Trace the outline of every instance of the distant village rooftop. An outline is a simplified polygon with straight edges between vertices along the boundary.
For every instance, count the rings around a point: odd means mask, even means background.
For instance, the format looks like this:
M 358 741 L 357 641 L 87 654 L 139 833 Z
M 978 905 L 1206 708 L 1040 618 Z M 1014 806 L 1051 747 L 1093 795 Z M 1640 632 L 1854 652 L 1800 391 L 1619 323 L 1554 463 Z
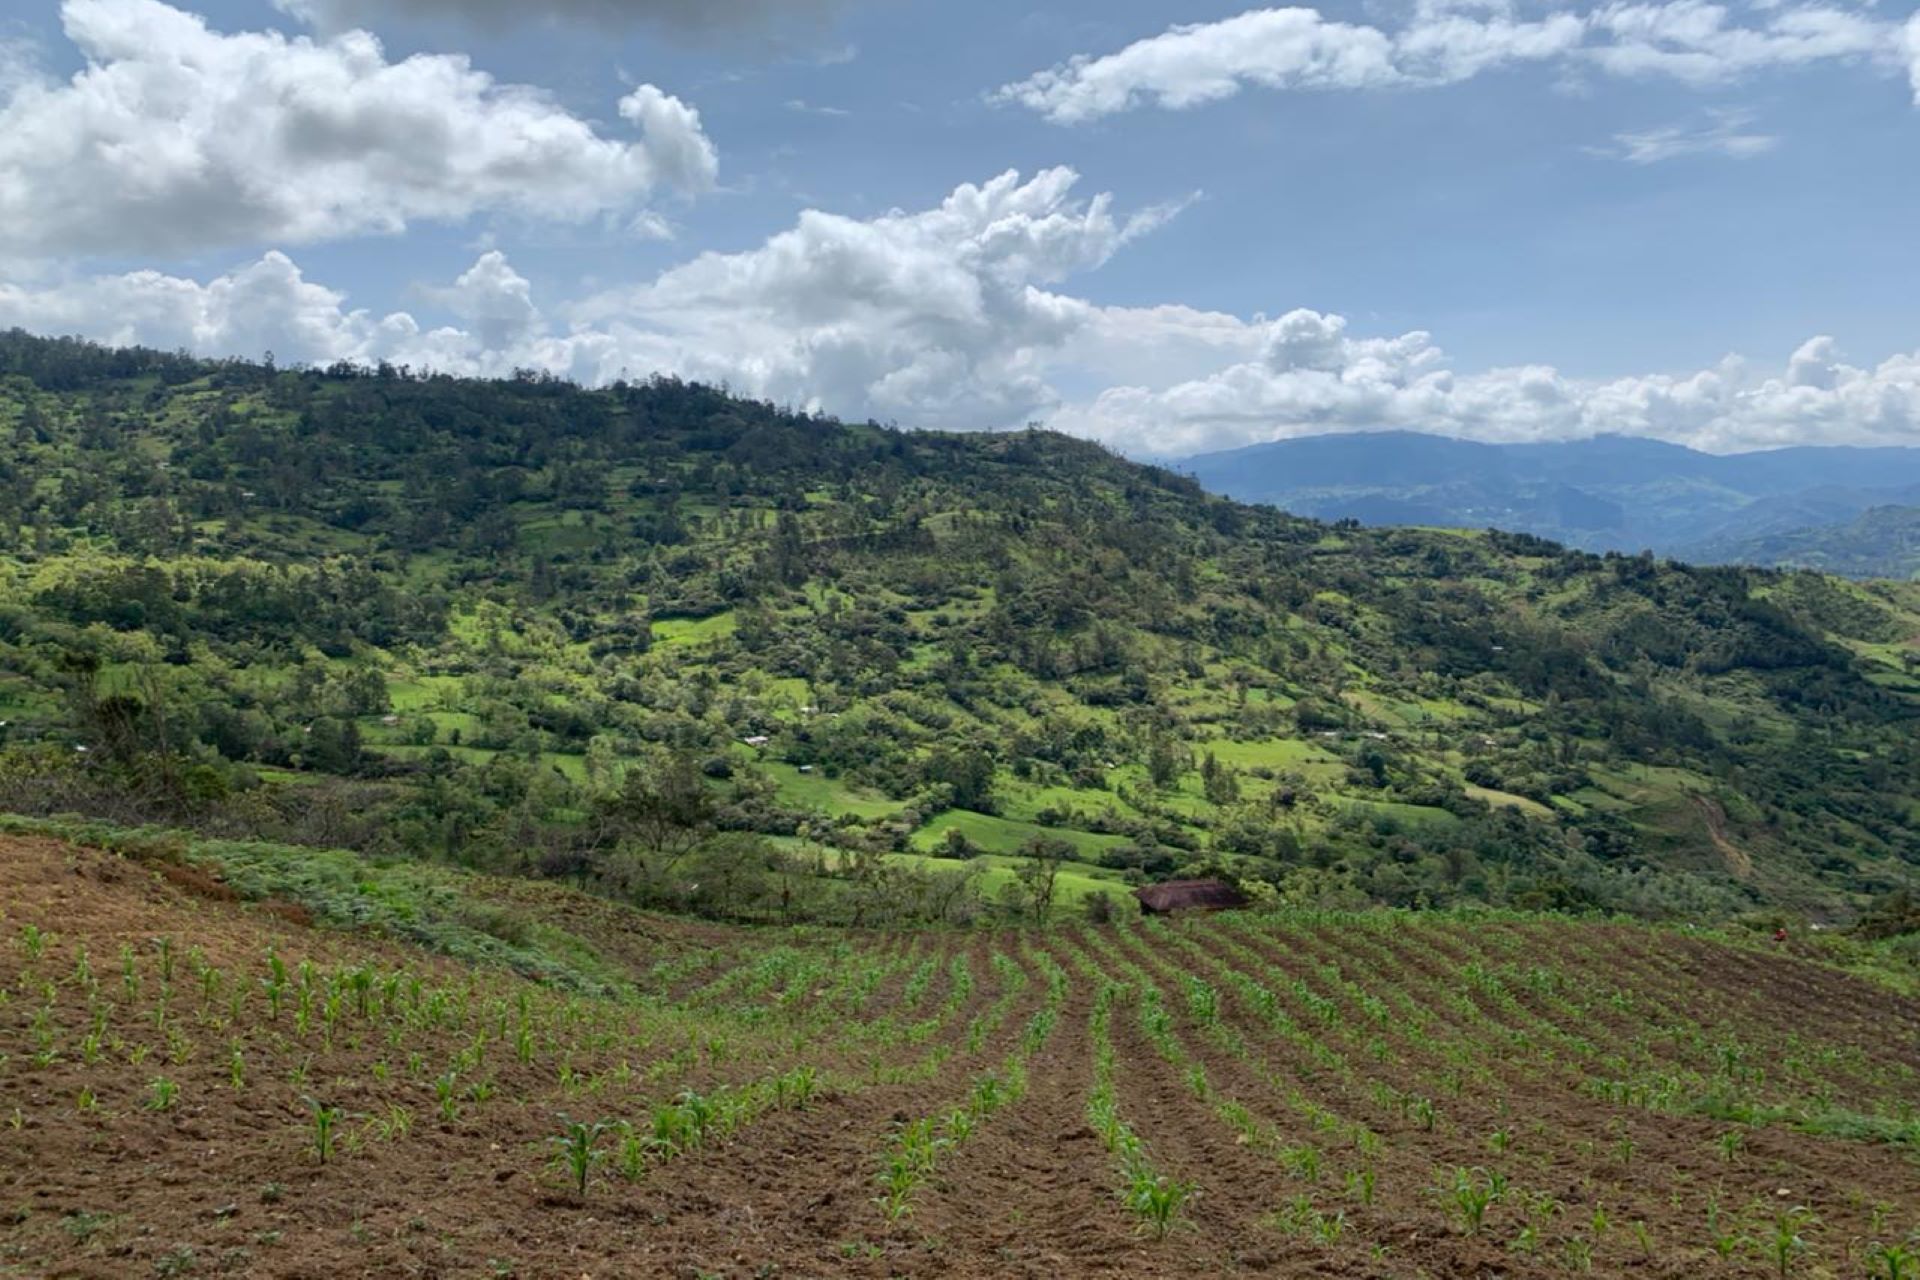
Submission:
M 1135 896 L 1146 914 L 1169 914 L 1177 911 L 1230 909 L 1246 905 L 1248 898 L 1234 885 L 1217 879 L 1193 879 L 1171 881 L 1142 887 L 1135 890 Z

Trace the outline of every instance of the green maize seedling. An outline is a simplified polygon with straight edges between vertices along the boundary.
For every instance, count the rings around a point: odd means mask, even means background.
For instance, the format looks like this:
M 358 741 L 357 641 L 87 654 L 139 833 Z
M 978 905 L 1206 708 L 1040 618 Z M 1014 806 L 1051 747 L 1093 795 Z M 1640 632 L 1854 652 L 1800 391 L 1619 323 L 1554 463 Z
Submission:
M 895 1151 L 888 1154 L 878 1179 L 882 1192 L 876 1200 L 888 1222 L 897 1222 L 911 1211 L 911 1195 L 924 1179 L 924 1174 L 918 1163 L 909 1154 Z
M 1728 1229 L 1724 1226 L 1717 1198 L 1709 1198 L 1707 1209 L 1707 1228 L 1710 1247 L 1723 1262 L 1728 1260 L 1746 1240 L 1737 1231 Z
M 312 1148 L 323 1165 L 329 1160 L 335 1150 L 335 1132 L 340 1121 L 344 1116 L 342 1109 L 322 1103 L 311 1097 L 305 1099 L 312 1114 Z
M 1138 1215 L 1155 1239 L 1165 1238 L 1181 1210 L 1194 1193 L 1194 1184 L 1189 1181 L 1174 1180 L 1164 1175 L 1156 1175 L 1140 1160 L 1130 1170 L 1126 1199 L 1129 1208 Z
M 1503 1189 L 1485 1170 L 1477 1168 L 1472 1169 L 1456 1168 L 1452 1182 L 1446 1189 L 1446 1196 L 1460 1220 L 1466 1234 L 1475 1235 L 1481 1231 L 1488 1207 L 1498 1199 Z
M 379 1130 L 382 1138 L 389 1141 L 404 1137 L 411 1131 L 413 1120 L 413 1113 L 405 1107 L 398 1104 L 391 1104 L 385 1118 L 379 1122 Z
M 1810 1227 L 1818 1224 L 1818 1220 L 1803 1206 L 1795 1206 L 1775 1216 L 1774 1233 L 1767 1249 L 1780 1277 L 1786 1277 L 1793 1263 L 1808 1247 L 1804 1233 Z
M 610 1126 L 604 1121 L 590 1124 L 574 1121 L 562 1115 L 563 1133 L 548 1140 L 558 1151 L 557 1159 L 567 1173 L 577 1195 L 584 1199 L 593 1168 L 603 1159 L 604 1153 L 598 1147 L 599 1139 Z
M 1310 1145 L 1283 1149 L 1279 1154 L 1279 1160 L 1292 1176 L 1306 1182 L 1317 1182 L 1320 1175 L 1320 1152 Z
M 1911 1280 L 1920 1274 L 1920 1254 L 1902 1244 L 1875 1244 L 1871 1250 L 1870 1258 L 1876 1268 L 1873 1274 L 1875 1280 Z
M 648 1164 L 649 1148 L 646 1138 L 629 1124 L 622 1122 L 618 1127 L 620 1136 L 615 1155 L 615 1165 L 622 1177 L 630 1181 L 637 1181 L 644 1174 Z

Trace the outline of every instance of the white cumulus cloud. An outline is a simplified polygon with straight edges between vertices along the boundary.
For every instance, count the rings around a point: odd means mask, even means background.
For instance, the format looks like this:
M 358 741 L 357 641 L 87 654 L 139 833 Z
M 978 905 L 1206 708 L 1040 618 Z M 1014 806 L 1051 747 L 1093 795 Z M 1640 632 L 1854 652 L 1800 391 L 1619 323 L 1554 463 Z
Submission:
M 1542 364 L 1457 373 L 1430 334 L 1418 331 L 1391 337 L 1351 337 L 1345 318 L 1297 309 L 1271 321 L 1248 323 L 1243 336 L 1254 352 L 1184 379 L 1116 385 L 1061 410 L 1052 425 L 1139 453 L 1178 455 L 1327 432 L 1408 429 L 1497 442 L 1560 440 L 1609 433 L 1651 436 L 1717 452 L 1792 444 L 1920 444 L 1920 352 L 1896 355 L 1869 369 L 1844 363 L 1829 337 L 1803 343 L 1779 373 L 1759 372 L 1735 357 L 1703 370 L 1601 379 L 1576 379 Z
M 1074 335 L 1093 312 L 1089 304 L 1046 288 L 1103 262 L 1124 244 L 1173 215 L 1170 208 L 1117 217 L 1107 196 L 1074 199 L 1075 172 L 1059 167 L 1024 178 L 1010 171 L 984 183 L 962 185 L 932 210 L 891 212 L 864 221 L 809 209 L 794 226 L 746 252 L 703 254 L 642 286 L 607 293 L 576 309 L 575 319 L 619 334 L 622 348 L 666 366 L 777 400 L 930 425 L 977 426 L 1012 420 L 1050 408 L 1057 398 L 1041 374 L 1048 353 Z
M 1904 57 L 1915 104 L 1920 106 L 1920 12 L 1916 12 L 1907 22 L 1901 33 L 1901 53 Z
M 1177 205 L 1119 216 L 1106 195 L 1077 199 L 1073 171 L 1062 168 L 962 185 L 931 210 L 890 212 L 865 221 L 813 210 L 750 251 L 703 254 L 643 282 L 545 313 L 534 301 L 532 286 L 499 251 L 488 251 L 450 286 L 421 289 L 421 299 L 447 313 L 453 323 L 429 328 L 404 311 L 381 317 L 348 308 L 342 294 L 305 280 L 290 258 L 277 252 L 205 284 L 149 271 L 30 288 L 0 286 L 0 324 L 207 352 L 257 355 L 270 347 L 281 361 L 387 360 L 461 373 L 494 374 L 531 366 L 592 382 L 668 370 L 780 401 L 925 425 L 968 427 L 1016 422 L 1057 407 L 1060 397 L 1044 376 L 1047 363 L 1097 315 L 1097 307 L 1047 287 L 1102 263 L 1123 245 L 1174 215 Z
M 352 308 L 344 293 L 309 280 L 279 251 L 205 282 L 150 271 L 0 288 L 0 324 L 221 355 L 273 352 L 281 362 L 386 361 L 464 374 L 496 375 L 529 366 L 590 383 L 667 371 L 789 404 L 922 426 L 973 428 L 1014 426 L 1032 417 L 1138 454 L 1179 455 L 1316 432 L 1411 429 L 1493 441 L 1555 440 L 1607 433 L 1646 435 L 1719 451 L 1797 443 L 1920 443 L 1920 351 L 1856 366 L 1826 336 L 1808 340 L 1773 371 L 1731 357 L 1705 369 L 1597 379 L 1572 377 L 1544 363 L 1459 372 L 1430 333 L 1361 334 L 1343 316 L 1304 309 L 1253 319 L 1181 306 L 1101 307 L 1067 286 L 1178 211 L 1176 206 L 1118 215 L 1107 196 L 1076 197 L 1074 172 L 1058 168 L 960 186 L 933 208 L 856 219 L 813 210 L 751 250 L 701 254 L 640 284 L 542 306 L 530 281 L 494 249 L 449 284 L 415 290 L 436 320 Z
M 1728 7 L 1696 0 L 1668 0 L 1664 3 L 1614 4 L 1596 11 L 1592 26 L 1611 39 L 1586 51 L 1601 69 L 1620 75 L 1662 75 L 1690 83 L 1708 85 L 1729 81 L 1759 70 L 1831 60 L 1890 59 L 1898 39 L 1895 25 L 1854 12 L 1816 5 L 1782 7 L 1773 11 L 1761 25 L 1741 25 L 1732 21 Z
M 414 220 L 458 220 L 488 209 L 575 220 L 628 209 L 660 186 L 697 192 L 713 184 L 715 155 L 692 108 L 646 85 L 618 104 L 638 140 L 611 139 L 529 87 L 500 84 L 458 55 L 421 55 L 390 62 L 376 38 L 356 30 L 322 41 L 270 32 L 220 33 L 199 17 L 155 0 L 63 0 L 61 12 L 66 34 L 88 61 L 66 84 L 26 83 L 0 108 L 0 255 L 170 253 L 240 243 L 302 243 L 356 234 L 401 232 Z
M 308 281 L 286 255 L 272 251 L 256 262 L 205 283 L 148 270 L 35 288 L 0 284 L 0 326 L 28 328 L 47 333 L 77 333 L 111 344 L 140 344 L 165 349 L 185 349 L 204 354 L 258 356 L 271 349 L 283 361 L 329 362 L 340 358 L 378 358 L 383 343 L 399 335 L 363 311 L 346 311 L 344 294 Z M 401 328 L 417 330 L 410 319 L 396 322 Z
M 1655 3 L 1613 3 L 1584 12 L 1558 11 L 1534 20 L 1516 20 L 1502 3 L 1420 3 L 1398 30 L 1329 20 L 1312 7 L 1262 8 L 1213 22 L 1178 25 L 1102 56 L 1081 55 L 996 90 L 994 100 L 1020 104 L 1060 124 L 1081 123 L 1146 105 L 1178 110 L 1234 96 L 1249 87 L 1289 90 L 1420 89 L 1458 83 L 1504 65 L 1535 62 L 1624 76 L 1662 76 L 1700 85 L 1726 82 L 1760 70 L 1830 60 L 1867 61 L 1886 67 L 1905 66 L 1900 49 L 1916 47 L 1898 25 L 1859 12 L 1816 5 L 1775 6 L 1760 22 L 1742 24 L 1724 6 L 1697 0 L 1661 0 Z

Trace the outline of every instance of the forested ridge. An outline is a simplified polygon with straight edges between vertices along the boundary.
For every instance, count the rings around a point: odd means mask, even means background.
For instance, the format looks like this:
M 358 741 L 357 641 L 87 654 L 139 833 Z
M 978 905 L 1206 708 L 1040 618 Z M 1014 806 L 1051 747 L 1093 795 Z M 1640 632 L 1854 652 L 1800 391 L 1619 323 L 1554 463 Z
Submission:
M 1146 879 L 1220 870 L 1283 900 L 1332 905 L 1489 903 L 1705 917 L 1779 906 L 1842 920 L 1920 872 L 1919 586 L 1572 552 L 1524 534 L 1334 527 L 1206 495 L 1191 481 L 1053 433 L 941 434 L 838 422 L 662 377 L 593 391 L 538 375 L 479 382 L 386 368 L 283 369 L 11 334 L 0 349 L 0 806 L 367 851 L 567 879 L 618 897 L 742 918 L 957 919 L 986 910 L 1044 916 Z

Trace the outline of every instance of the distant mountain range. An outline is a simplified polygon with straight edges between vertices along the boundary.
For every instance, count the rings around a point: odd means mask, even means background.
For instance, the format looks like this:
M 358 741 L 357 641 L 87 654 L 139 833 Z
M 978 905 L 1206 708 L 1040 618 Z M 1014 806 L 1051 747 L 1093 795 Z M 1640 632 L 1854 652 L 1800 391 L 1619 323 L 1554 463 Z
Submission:
M 1218 493 L 1328 520 L 1351 518 L 1363 523 L 1498 528 L 1533 533 L 1588 550 L 1651 551 L 1693 561 L 1804 565 L 1857 576 L 1909 578 L 1920 572 L 1920 448 L 1801 447 L 1720 456 L 1643 438 L 1608 436 L 1564 443 L 1495 445 L 1405 431 L 1311 436 L 1190 457 L 1171 464 Z
M 1698 563 L 1741 563 L 1806 567 L 1846 576 L 1920 581 L 1920 505 L 1874 507 L 1850 522 L 1757 535 L 1739 540 L 1704 543 L 1691 557 Z

